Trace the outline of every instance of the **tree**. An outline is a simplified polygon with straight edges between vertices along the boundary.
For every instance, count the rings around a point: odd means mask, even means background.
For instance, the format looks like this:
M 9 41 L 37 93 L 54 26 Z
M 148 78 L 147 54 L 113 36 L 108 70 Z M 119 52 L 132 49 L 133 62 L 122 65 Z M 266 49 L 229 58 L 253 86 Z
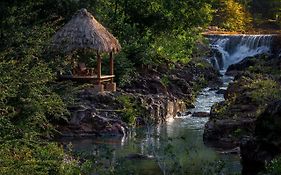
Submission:
M 215 25 L 219 25 L 218 26 L 231 31 L 245 31 L 250 26 L 251 28 L 251 23 L 252 19 L 249 13 L 246 9 L 241 3 L 237 2 L 234 0 L 216 0 L 214 4 L 214 8 L 216 9 L 214 20 Z

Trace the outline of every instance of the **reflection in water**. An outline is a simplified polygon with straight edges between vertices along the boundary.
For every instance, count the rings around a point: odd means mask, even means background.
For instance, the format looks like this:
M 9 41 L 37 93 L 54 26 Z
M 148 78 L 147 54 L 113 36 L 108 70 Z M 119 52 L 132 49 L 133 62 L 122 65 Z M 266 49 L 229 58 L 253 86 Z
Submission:
M 203 130 L 208 118 L 196 118 L 189 115 L 187 116 L 177 117 L 168 121 L 164 124 L 133 129 L 127 137 L 101 137 L 75 140 L 71 140 L 74 150 L 82 152 L 87 155 L 95 155 L 103 165 L 104 168 L 114 167 L 115 174 L 137 174 L 141 175 L 174 174 L 188 174 L 192 175 L 197 174 L 226 174 L 239 173 L 241 169 L 238 155 L 224 155 L 204 145 L 203 140 Z M 216 93 L 217 92 L 206 87 L 197 98 L 195 108 L 190 112 L 209 112 L 212 105 L 215 103 L 223 100 L 223 96 Z M 226 76 L 222 78 L 226 80 L 225 87 L 232 78 Z M 64 140 L 67 143 L 71 141 Z

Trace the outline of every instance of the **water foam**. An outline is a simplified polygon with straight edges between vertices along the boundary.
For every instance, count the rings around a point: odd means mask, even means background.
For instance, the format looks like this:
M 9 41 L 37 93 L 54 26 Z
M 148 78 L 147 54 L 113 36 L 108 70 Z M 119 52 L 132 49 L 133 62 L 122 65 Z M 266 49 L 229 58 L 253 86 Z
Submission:
M 210 45 L 213 52 L 211 59 L 212 64 L 218 69 L 223 70 L 227 69 L 231 64 L 234 64 L 239 62 L 248 57 L 252 57 L 261 54 L 269 54 L 271 51 L 272 39 L 273 39 L 272 35 L 209 35 L 206 37 L 208 37 L 210 41 Z

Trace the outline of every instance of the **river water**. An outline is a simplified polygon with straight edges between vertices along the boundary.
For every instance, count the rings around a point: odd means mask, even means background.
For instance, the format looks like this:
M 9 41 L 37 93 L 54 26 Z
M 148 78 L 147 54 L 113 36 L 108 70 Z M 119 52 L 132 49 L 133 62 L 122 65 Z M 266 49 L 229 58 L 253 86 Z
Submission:
M 102 137 L 64 140 L 64 143 L 71 143 L 73 147 L 74 151 L 82 153 L 89 156 L 95 157 L 96 161 L 100 162 L 101 169 L 114 169 L 116 174 L 137 174 L 141 175 L 182 174 L 188 175 L 213 174 L 236 174 L 241 172 L 241 168 L 239 155 L 225 154 L 216 149 L 205 146 L 203 142 L 203 137 L 204 127 L 209 118 L 194 117 L 190 114 L 184 115 L 170 119 L 165 123 L 154 126 L 149 126 L 133 129 L 128 137 Z M 190 110 L 191 113 L 198 112 L 210 112 L 211 106 L 217 102 L 224 101 L 223 94 L 217 94 L 217 90 L 213 90 L 209 88 L 205 88 L 198 96 L 195 103 L 195 108 Z M 222 77 L 224 84 L 221 88 L 226 90 L 227 84 L 231 81 L 231 77 L 224 76 Z M 103 170 L 95 170 L 96 173 Z
M 92 174 L 107 174 L 111 172 L 115 174 L 150 175 L 182 175 L 221 174 L 223 175 L 240 174 L 242 167 L 241 167 L 239 155 L 227 154 L 203 144 L 203 137 L 204 127 L 209 118 L 199 118 L 192 115 L 195 112 L 210 112 L 211 106 L 217 102 L 224 101 L 223 94 L 217 94 L 217 90 L 213 90 L 209 88 L 205 88 L 198 96 L 195 103 L 195 108 L 190 110 L 191 114 L 179 116 L 169 120 L 165 123 L 154 126 L 149 126 L 133 129 L 127 137 L 101 137 L 64 140 L 63 143 L 72 143 L 74 151 L 79 152 L 85 156 L 94 159 L 95 167 Z M 211 60 L 214 66 L 221 70 L 223 85 L 220 89 L 226 89 L 228 84 L 232 81 L 232 77 L 224 75 L 226 68 L 230 65 L 238 62 L 249 56 L 270 52 L 272 37 L 271 35 L 209 35 L 210 44 L 214 54 Z

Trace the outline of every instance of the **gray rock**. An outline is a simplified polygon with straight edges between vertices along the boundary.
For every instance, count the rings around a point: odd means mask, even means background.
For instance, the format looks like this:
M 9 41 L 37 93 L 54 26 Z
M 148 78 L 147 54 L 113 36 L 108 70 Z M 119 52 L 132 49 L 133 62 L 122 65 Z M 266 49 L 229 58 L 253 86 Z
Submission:
M 280 136 L 281 130 L 281 100 L 269 105 L 265 111 L 265 112 L 260 115 L 256 123 L 256 127 L 255 132 L 253 137 L 248 137 L 243 139 L 240 144 L 243 169 L 243 173 L 246 174 L 250 172 L 253 174 L 256 174 L 264 169 L 266 162 L 269 162 L 276 157 L 281 155 L 281 140 Z
M 207 112 L 194 112 L 192 115 L 192 117 L 196 117 L 201 118 L 209 117 L 210 114 Z
M 240 147 L 238 147 L 228 150 L 222 151 L 219 153 L 224 154 L 240 154 Z
M 127 159 L 134 160 L 132 159 L 136 160 L 134 159 L 141 160 L 154 159 L 154 157 L 152 156 L 145 155 L 136 153 L 134 154 L 130 154 L 126 156 Z
M 219 94 L 225 94 L 226 92 L 226 90 L 224 89 L 219 89 L 219 91 L 218 89 L 216 93 Z

